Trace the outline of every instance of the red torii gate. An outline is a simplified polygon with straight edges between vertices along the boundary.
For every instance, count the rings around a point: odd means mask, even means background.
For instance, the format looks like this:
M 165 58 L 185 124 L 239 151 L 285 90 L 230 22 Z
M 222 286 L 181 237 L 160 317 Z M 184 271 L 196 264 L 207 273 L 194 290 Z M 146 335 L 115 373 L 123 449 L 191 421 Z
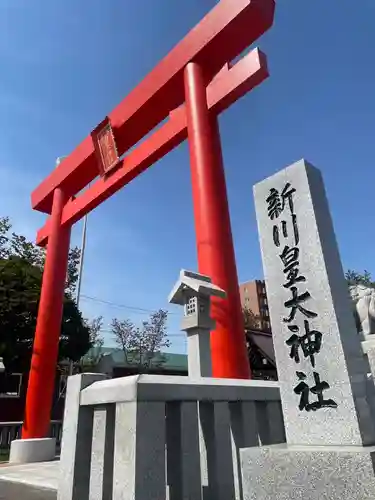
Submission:
M 32 193 L 32 208 L 51 215 L 45 224 L 37 233 L 37 243 L 47 249 L 27 394 L 25 415 L 22 438 L 46 437 L 49 427 L 62 315 L 62 307 L 71 229 L 72 225 L 178 145 L 188 137 L 189 144 L 199 273 L 211 276 L 214 283 L 226 290 L 227 298 L 213 300 L 212 315 L 217 325 L 210 339 L 214 377 L 237 378 L 251 378 L 246 348 L 229 214 L 217 116 L 239 98 L 268 77 L 266 58 L 258 49 L 253 50 L 233 65 L 229 64 L 272 25 L 274 14 L 274 0 L 221 0 L 204 18 L 55 170 Z M 133 146 L 168 116 L 167 121 L 130 151 Z M 79 192 L 100 175 L 87 190 L 75 197 Z

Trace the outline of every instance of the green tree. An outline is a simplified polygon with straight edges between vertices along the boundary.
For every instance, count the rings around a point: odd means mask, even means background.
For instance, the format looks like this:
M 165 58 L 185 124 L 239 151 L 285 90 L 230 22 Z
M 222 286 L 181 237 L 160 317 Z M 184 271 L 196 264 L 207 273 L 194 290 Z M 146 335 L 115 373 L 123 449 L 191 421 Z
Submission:
M 35 329 L 37 311 L 40 291 L 41 275 L 40 269 L 17 257 L 12 257 L 0 260 L 0 355 L 3 359 L 7 371 L 11 372 L 16 369 L 25 369 L 30 355 L 32 344 L 32 336 Z
M 11 228 L 11 224 L 9 218 L 10 217 L 0 217 L 0 259 L 3 259 L 8 257 L 8 242 L 9 240 L 8 233 Z
M 372 280 L 371 273 L 366 270 L 363 271 L 363 273 L 360 273 L 350 269 L 345 273 L 345 277 L 347 281 L 349 286 L 353 285 L 357 285 L 360 284 L 366 286 L 370 286 L 375 287 L 375 282 Z
M 0 357 L 3 357 L 5 367 L 8 373 L 17 370 L 26 371 L 29 367 L 36 324 L 45 255 L 44 250 L 37 247 L 23 236 L 13 233 L 9 234 L 11 229 L 11 224 L 8 217 L 1 217 L 0 222 Z M 90 333 L 90 326 L 82 317 L 73 298 L 73 294 L 78 275 L 77 268 L 79 257 L 79 249 L 73 248 L 70 252 L 65 294 L 63 308 L 63 316 L 59 347 L 59 359 L 68 359 L 76 362 L 84 355 L 91 346 Z
M 143 321 L 141 327 L 137 327 L 133 322 L 128 319 L 123 320 L 113 319 L 111 326 L 113 337 L 117 345 L 123 352 L 125 360 L 127 364 L 136 366 L 140 372 L 147 372 L 153 367 L 161 367 L 165 362 L 165 358 L 162 354 L 162 349 L 170 346 L 170 342 L 167 337 L 167 321 L 168 315 L 167 311 L 161 309 L 151 314 L 148 321 Z
M 9 217 L 0 217 L 0 259 L 7 259 L 13 256 L 19 257 L 31 264 L 43 269 L 45 260 L 45 249 L 37 246 L 33 243 L 27 240 L 25 236 L 14 233 L 9 234 L 12 227 Z M 78 279 L 78 268 L 80 257 L 80 249 L 76 246 L 69 249 L 68 265 L 66 283 L 66 292 L 73 297 Z

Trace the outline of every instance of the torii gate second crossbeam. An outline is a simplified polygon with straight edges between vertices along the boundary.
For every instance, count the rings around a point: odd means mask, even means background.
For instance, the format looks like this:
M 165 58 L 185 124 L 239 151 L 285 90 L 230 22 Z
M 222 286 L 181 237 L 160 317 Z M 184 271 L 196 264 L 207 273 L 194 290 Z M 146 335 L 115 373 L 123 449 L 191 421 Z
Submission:
M 217 115 L 250 90 L 267 78 L 268 74 L 265 56 L 256 48 L 233 65 L 229 63 L 238 56 L 272 25 L 274 14 L 274 0 L 221 0 L 202 20 L 105 119 L 32 193 L 32 208 L 50 215 L 45 225 L 38 232 L 37 243 L 47 248 L 37 323 L 30 371 L 22 438 L 43 438 L 48 434 L 57 360 L 71 226 L 188 137 L 189 145 L 199 272 L 210 276 L 215 283 L 227 292 L 227 298 L 213 300 L 212 314 L 217 326 L 211 337 L 213 373 L 214 377 L 247 378 L 251 377 L 246 348 L 221 149 Z M 102 137 L 113 145 L 111 151 L 107 150 L 106 157 L 100 157 Z M 166 117 L 166 122 L 145 138 Z M 90 183 L 90 187 L 82 193 L 77 194 Z

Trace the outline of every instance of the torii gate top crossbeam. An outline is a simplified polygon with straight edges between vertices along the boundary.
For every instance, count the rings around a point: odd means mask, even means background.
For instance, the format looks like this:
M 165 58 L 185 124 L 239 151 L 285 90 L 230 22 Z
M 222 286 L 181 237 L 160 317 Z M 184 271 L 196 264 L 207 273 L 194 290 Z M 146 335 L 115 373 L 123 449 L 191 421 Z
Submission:
M 272 26 L 274 12 L 274 0 L 221 0 L 187 36 L 181 41 L 109 115 L 119 155 L 123 155 L 127 151 L 184 101 L 183 71 L 187 63 L 193 60 L 200 63 L 205 68 L 207 83 L 214 77 L 227 62 L 232 60 Z M 91 134 L 32 192 L 32 208 L 47 213 L 51 213 L 53 193 L 56 187 L 61 187 L 68 196 L 73 196 L 79 192 L 98 175 L 98 167 Z
M 61 224 L 70 226 L 76 222 L 144 171 L 174 147 L 181 143 L 187 137 L 187 128 L 185 106 L 181 106 L 171 113 L 167 121 L 127 155 L 125 159 L 121 161 L 117 170 L 110 175 L 99 179 L 75 199 L 68 201 L 63 210 Z M 268 75 L 266 59 L 263 53 L 256 49 L 244 57 L 231 68 L 225 67 L 214 79 L 207 88 L 207 104 L 210 111 L 217 114 L 224 110 L 239 98 L 264 80 Z M 50 229 L 50 219 L 38 232 L 36 241 L 39 246 L 46 246 Z

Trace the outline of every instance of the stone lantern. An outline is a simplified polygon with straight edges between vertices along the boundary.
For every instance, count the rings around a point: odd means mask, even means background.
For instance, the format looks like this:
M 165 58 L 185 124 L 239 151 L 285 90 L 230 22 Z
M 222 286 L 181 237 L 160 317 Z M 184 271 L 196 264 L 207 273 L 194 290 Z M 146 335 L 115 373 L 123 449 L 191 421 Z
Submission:
M 224 298 L 226 295 L 225 291 L 213 284 L 208 276 L 185 270 L 181 270 L 179 279 L 175 285 L 168 299 L 170 303 L 177 304 L 184 307 L 184 315 L 181 324 L 181 329 L 187 333 L 188 347 L 188 369 L 189 377 L 193 378 L 208 377 L 212 377 L 212 370 L 210 344 L 210 331 L 215 328 L 215 321 L 211 318 L 210 313 L 211 297 L 215 296 Z

